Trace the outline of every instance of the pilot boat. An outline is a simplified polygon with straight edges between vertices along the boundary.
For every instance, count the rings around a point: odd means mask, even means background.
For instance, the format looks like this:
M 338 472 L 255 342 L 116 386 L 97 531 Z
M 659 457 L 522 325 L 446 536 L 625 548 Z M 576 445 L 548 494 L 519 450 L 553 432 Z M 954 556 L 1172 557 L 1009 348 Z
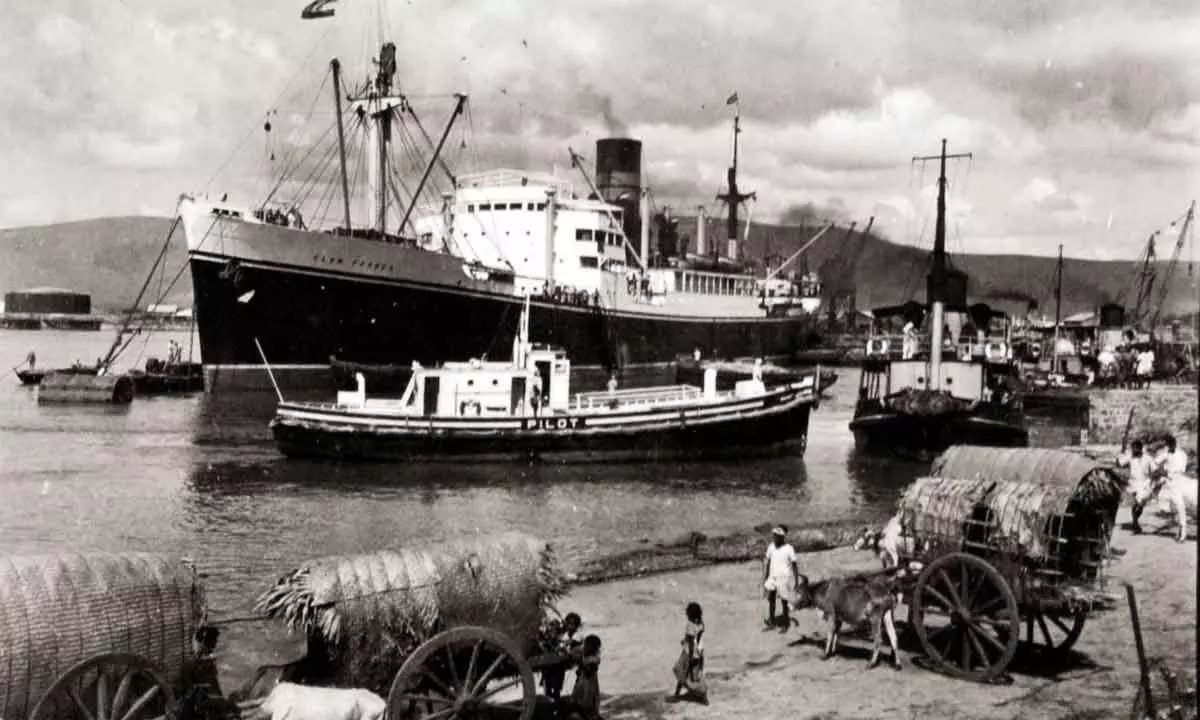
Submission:
M 530 343 L 528 300 L 522 313 L 510 361 L 490 361 L 480 358 L 427 368 L 414 361 L 408 385 L 400 398 L 369 398 L 363 374 L 356 374 L 356 391 L 339 391 L 334 403 L 280 401 L 270 426 L 277 446 L 284 455 L 352 460 L 552 460 L 566 462 L 699 458 L 804 452 L 810 413 L 817 400 L 817 374 L 809 373 L 768 389 L 760 376 L 738 381 L 732 390 L 718 391 L 716 368 L 706 369 L 702 387 L 684 384 L 617 390 L 614 379 L 607 390 L 571 394 L 571 361 L 564 349 Z

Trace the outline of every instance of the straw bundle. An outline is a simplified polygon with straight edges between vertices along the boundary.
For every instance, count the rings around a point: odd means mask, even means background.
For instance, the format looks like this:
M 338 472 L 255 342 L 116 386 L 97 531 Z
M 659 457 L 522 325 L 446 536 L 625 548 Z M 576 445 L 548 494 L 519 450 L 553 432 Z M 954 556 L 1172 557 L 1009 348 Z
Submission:
M 502 631 L 532 652 L 543 618 L 565 592 L 566 583 L 548 545 L 526 534 L 506 533 L 426 546 L 359 555 L 321 558 L 286 575 L 258 599 L 257 608 L 269 617 L 283 619 L 290 630 L 308 634 L 310 658 L 327 662 L 331 682 L 385 691 L 405 658 L 421 643 L 444 629 L 465 625 L 480 625 Z
M 189 564 L 153 554 L 113 554 L 26 556 L 0 557 L 0 694 L 0 718 L 25 718 L 49 687 L 73 665 L 105 652 L 131 652 L 161 666 L 170 680 L 177 683 L 192 655 L 191 640 L 204 611 L 203 593 Z

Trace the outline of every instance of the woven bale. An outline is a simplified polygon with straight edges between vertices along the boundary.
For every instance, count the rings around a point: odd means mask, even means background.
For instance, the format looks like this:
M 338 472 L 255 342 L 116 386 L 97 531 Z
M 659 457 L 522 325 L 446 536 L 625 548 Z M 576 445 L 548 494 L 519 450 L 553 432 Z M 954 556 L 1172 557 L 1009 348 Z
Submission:
M 204 613 L 204 596 L 191 566 L 179 560 L 151 554 L 73 554 L 30 556 L 7 556 L 0 559 L 0 718 L 25 718 L 53 683 L 71 667 L 103 652 L 131 652 L 159 665 L 173 683 L 178 683 L 192 655 L 191 639 Z
M 319 653 L 333 684 L 363 686 L 378 692 L 386 689 L 405 658 L 420 644 L 442 630 L 465 625 L 485 626 L 501 631 L 532 653 L 535 649 L 539 628 L 559 597 L 565 594 L 566 583 L 549 545 L 528 535 L 509 533 L 367 554 L 316 559 L 283 577 L 258 600 L 257 607 L 270 617 L 283 619 L 290 630 L 307 634 L 310 654 Z
M 1001 483 L 1013 482 L 1055 486 L 1070 491 L 1068 496 L 1085 505 L 1103 512 L 1111 526 L 1115 526 L 1116 514 L 1120 504 L 1124 481 L 1119 472 L 1113 466 L 1070 451 L 1044 448 L 999 448 L 980 446 L 959 445 L 951 447 L 934 461 L 931 474 L 937 476 L 964 478 L 982 478 Z

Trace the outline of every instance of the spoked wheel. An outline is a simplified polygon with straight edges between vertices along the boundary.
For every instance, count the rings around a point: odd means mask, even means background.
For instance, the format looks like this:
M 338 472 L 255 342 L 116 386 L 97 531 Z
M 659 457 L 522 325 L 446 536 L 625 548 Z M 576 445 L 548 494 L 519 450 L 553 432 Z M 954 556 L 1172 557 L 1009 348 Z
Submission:
M 122 653 L 108 653 L 95 656 L 71 668 L 50 687 L 38 702 L 29 716 L 31 720 L 48 720 L 60 718 L 74 718 L 78 720 L 162 720 L 174 712 L 176 705 L 172 690 L 163 672 L 152 663 L 134 654 Z
M 531 720 L 536 705 L 536 688 L 532 668 L 519 647 L 503 633 L 480 627 L 460 627 L 438 634 L 418 647 L 405 661 L 392 684 L 388 699 L 388 720 L 460 720 L 494 718 L 508 720 Z
M 1040 651 L 1056 656 L 1063 656 L 1075 645 L 1082 633 L 1087 617 L 1086 611 L 1080 610 L 1071 615 L 1062 617 L 1040 613 L 1031 613 L 1025 620 L 1024 641 L 1037 647 Z
M 966 553 L 952 553 L 934 560 L 922 572 L 915 583 L 910 613 L 912 625 L 926 655 L 938 669 L 959 678 L 981 682 L 993 681 L 1007 668 L 1016 651 L 1020 626 L 1016 598 L 1008 583 L 993 566 L 982 559 Z

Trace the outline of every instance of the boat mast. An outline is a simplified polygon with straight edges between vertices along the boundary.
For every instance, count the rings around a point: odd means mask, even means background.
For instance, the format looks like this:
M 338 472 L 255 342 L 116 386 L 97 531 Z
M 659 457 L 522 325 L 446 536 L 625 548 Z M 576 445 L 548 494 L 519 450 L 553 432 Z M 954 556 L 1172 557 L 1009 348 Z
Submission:
M 340 64 L 339 59 L 335 58 L 331 62 L 337 126 L 341 183 L 342 189 L 345 227 L 348 234 L 351 230 L 351 219 L 349 187 L 346 160 L 345 137 L 342 107 L 342 98 Z
M 737 183 L 738 151 L 740 128 L 740 108 L 736 91 L 726 102 L 735 106 L 735 112 L 733 130 L 733 146 L 732 165 L 728 169 L 727 174 L 728 192 L 717 195 L 717 200 L 725 203 L 727 207 L 727 239 L 736 248 L 739 209 L 740 205 L 750 199 L 756 199 L 756 192 L 740 193 Z M 720 250 L 714 242 L 712 257 L 715 261 L 720 256 Z
M 388 42 L 383 44 L 379 61 L 379 69 L 376 80 L 376 92 L 381 106 L 375 115 L 378 134 L 378 174 L 375 188 L 378 215 L 377 228 L 381 237 L 386 233 L 387 206 L 386 189 L 389 183 L 387 169 L 388 148 L 391 138 L 391 106 L 382 101 L 391 94 L 392 80 L 395 73 L 395 43 Z
M 927 389 L 941 388 L 940 375 L 946 295 L 947 266 L 945 244 L 946 184 L 946 159 L 971 158 L 970 153 L 948 155 L 946 151 L 947 141 L 942 138 L 940 156 L 914 156 L 913 161 L 939 160 L 940 166 L 938 185 L 937 212 L 932 267 L 930 272 L 929 295 L 928 300 L 932 309 L 930 340 L 930 370 L 927 374 L 926 385 Z
M 1061 313 L 1063 266 L 1063 245 L 1059 244 L 1059 249 L 1056 273 L 1055 306 L 1054 348 L 1051 354 L 1051 372 L 1058 372 L 1059 363 L 1058 360 L 1058 349 L 1060 337 Z

